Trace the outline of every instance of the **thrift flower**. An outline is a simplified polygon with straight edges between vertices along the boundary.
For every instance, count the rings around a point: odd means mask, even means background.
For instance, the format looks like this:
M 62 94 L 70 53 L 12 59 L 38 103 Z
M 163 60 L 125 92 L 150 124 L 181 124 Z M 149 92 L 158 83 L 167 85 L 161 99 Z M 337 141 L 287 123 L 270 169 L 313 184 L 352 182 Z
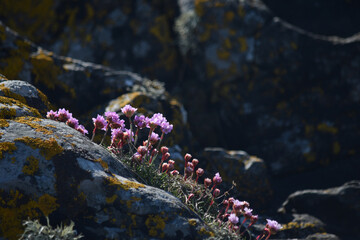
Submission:
M 148 151 L 146 147 L 144 146 L 139 146 L 137 150 L 138 153 L 142 155 L 140 156 L 144 156 L 147 152 Z
M 116 121 L 115 119 L 111 122 L 110 123 L 110 128 L 114 129 L 119 128 L 121 128 L 123 131 L 125 128 L 125 121 L 123 120 L 117 119 Z
M 204 180 L 204 184 L 205 188 L 209 187 L 210 186 L 212 182 L 210 178 L 205 178 Z
M 88 132 L 83 125 L 78 125 L 80 126 L 77 126 L 76 130 L 80 132 L 85 135 L 86 134 L 88 134 Z
M 221 178 L 219 173 L 216 173 L 213 179 L 214 184 L 218 185 L 219 184 L 222 182 L 222 178 Z
M 122 108 L 121 109 L 122 112 L 126 117 L 131 118 L 137 110 L 137 108 L 135 108 L 130 105 L 126 105 Z
M 194 166 L 195 168 L 196 166 L 199 162 L 199 160 L 198 159 L 194 159 L 193 158 L 192 163 Z
M 136 126 L 141 129 L 145 127 L 146 127 L 146 117 L 143 115 L 139 115 L 141 116 L 135 116 L 134 118 L 134 122 L 135 126 Z
M 123 138 L 123 134 L 124 134 L 122 130 L 123 129 L 117 128 L 115 129 L 111 129 L 111 138 L 113 142 L 118 141 L 116 140 L 121 140 Z
M 155 145 L 160 138 L 159 139 L 159 135 L 153 132 L 152 132 L 149 139 L 151 145 Z
M 173 125 L 172 124 L 168 124 L 170 123 L 166 121 L 164 123 L 163 121 L 160 125 L 161 131 L 165 134 L 167 134 L 171 132 L 173 128 Z
M 132 139 L 131 140 L 133 143 L 134 141 L 134 135 L 130 129 L 125 129 L 127 128 L 124 129 L 127 134 L 128 134 L 128 135 L 130 139 L 130 135 Z
M 228 218 L 229 221 L 234 225 L 238 223 L 239 222 L 239 218 L 235 215 L 237 214 L 230 214 L 230 216 Z
M 50 110 L 49 113 L 48 111 L 46 116 L 48 119 L 55 120 L 58 118 L 58 113 L 53 111 L 54 110 Z
M 274 220 L 266 219 L 267 221 L 266 228 L 268 228 L 270 232 L 270 234 L 276 234 L 281 228 L 282 230 L 282 227 L 278 222 Z
M 253 210 L 246 207 L 245 207 L 244 211 L 244 215 L 245 219 L 250 219 L 252 215 L 252 212 Z
M 79 123 L 79 122 L 76 118 L 70 117 L 66 122 L 67 125 L 75 129 L 78 127 Z
M 98 118 L 92 118 L 94 125 L 95 129 L 100 129 L 105 131 L 106 129 L 107 124 L 105 118 L 102 116 L 98 114 L 97 117 Z
M 147 123 L 147 127 L 151 129 L 152 130 L 153 130 L 158 126 L 162 126 L 160 125 L 164 122 L 166 122 L 166 117 L 165 119 L 161 113 L 156 113 L 149 119 L 148 119 Z
M 110 123 L 114 123 L 119 121 L 119 117 L 117 113 L 116 112 L 112 112 L 108 111 L 110 112 L 105 112 L 105 116 L 107 121 Z
M 58 115 L 57 120 L 61 122 L 65 122 L 72 117 L 72 114 L 67 110 L 63 108 L 64 109 L 59 109 L 58 111 Z
M 171 171 L 171 175 L 174 176 L 180 175 L 178 174 L 180 173 L 176 170 L 172 170 L 174 171 Z
M 162 154 L 164 154 L 168 152 L 169 150 L 166 146 L 162 146 L 160 150 Z
M 220 189 L 216 188 L 215 190 L 214 188 L 213 195 L 215 197 L 216 197 L 220 195 Z

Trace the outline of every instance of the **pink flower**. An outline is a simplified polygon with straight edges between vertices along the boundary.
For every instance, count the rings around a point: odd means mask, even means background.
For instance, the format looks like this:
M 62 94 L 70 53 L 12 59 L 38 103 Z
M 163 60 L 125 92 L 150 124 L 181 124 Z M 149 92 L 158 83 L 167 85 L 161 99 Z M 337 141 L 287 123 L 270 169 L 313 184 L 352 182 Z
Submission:
M 204 180 L 204 184 L 205 188 L 209 187 L 210 186 L 212 182 L 210 178 L 205 178 Z
M 163 163 L 162 166 L 162 172 L 166 171 L 167 169 L 168 171 L 169 164 L 167 163 Z
M 131 141 L 134 142 L 134 133 L 129 129 L 125 129 L 127 128 L 124 129 L 127 134 L 128 134 L 128 135 L 130 139 L 130 135 L 132 137 Z
M 239 211 L 244 209 L 245 208 L 249 206 L 248 202 L 244 201 L 235 200 L 234 203 L 233 207 L 235 211 Z
M 164 123 L 163 121 L 160 125 L 161 131 L 165 134 L 167 134 L 171 132 L 173 128 L 173 125 L 172 124 L 168 124 L 170 123 L 166 121 Z
M 151 145 L 155 145 L 160 138 L 159 139 L 159 135 L 153 132 L 152 132 L 149 140 Z
M 83 125 L 78 125 L 80 126 L 77 126 L 76 130 L 80 132 L 85 135 L 86 134 L 88 134 L 88 132 Z
M 135 108 L 130 105 L 126 105 L 122 108 L 121 109 L 121 110 L 124 114 L 126 117 L 131 118 L 137 110 L 137 108 Z
M 139 146 L 137 150 L 138 153 L 142 155 L 140 156 L 144 156 L 147 152 L 148 151 L 146 147 L 144 146 Z
M 123 133 L 122 129 L 118 128 L 114 129 L 111 129 L 111 138 L 113 142 L 118 141 L 116 140 L 121 140 L 123 137 Z
M 282 230 L 282 227 L 278 222 L 274 220 L 266 219 L 267 221 L 266 228 L 268 228 L 271 234 L 276 234 L 281 228 Z
M 258 215 L 252 215 L 250 219 L 252 224 L 255 224 L 256 223 L 258 219 Z
M 215 197 L 216 197 L 220 195 L 220 189 L 216 188 L 215 190 L 214 188 L 213 195 Z
M 169 150 L 166 146 L 162 146 L 160 149 L 161 153 L 164 154 L 168 152 Z
M 198 176 L 202 176 L 204 174 L 204 170 L 202 168 L 198 168 L 196 171 L 196 173 Z
M 66 122 L 67 125 L 75 129 L 78 127 L 79 123 L 77 119 L 72 117 L 70 117 Z
M 115 123 L 119 121 L 119 117 L 117 113 L 116 112 L 112 112 L 108 111 L 110 112 L 105 112 L 105 116 L 107 121 L 110 123 Z
M 104 117 L 98 114 L 97 117 L 98 118 L 92 118 L 94 125 L 95 129 L 100 129 L 105 131 L 106 129 L 106 125 L 107 125 L 106 121 Z
M 141 116 L 135 116 L 134 119 L 134 123 L 137 127 L 141 129 L 145 127 L 146 127 L 146 117 L 143 115 L 139 115 Z
M 194 158 L 192 161 L 192 162 L 194 166 L 195 168 L 196 166 L 199 162 L 199 160 Z
M 58 113 L 53 111 L 54 110 L 50 110 L 49 113 L 48 111 L 46 117 L 49 119 L 56 120 L 58 117 Z
M 160 125 L 164 122 L 166 122 L 166 118 L 160 113 L 155 113 L 149 120 L 147 117 L 147 127 L 153 130 L 158 126 L 162 126 Z
M 58 115 L 57 120 L 61 122 L 65 122 L 72 117 L 72 114 L 67 110 L 63 108 L 64 109 L 59 109 L 58 111 Z
M 179 175 L 179 171 L 175 170 L 174 170 L 170 172 L 172 176 L 175 176 Z
M 252 212 L 253 210 L 246 207 L 244 209 L 244 216 L 246 219 L 250 219 L 252 215 Z
M 125 128 L 125 121 L 123 120 L 117 119 L 113 119 L 112 123 L 111 121 L 110 124 L 110 128 L 114 129 L 119 128 L 121 128 L 124 132 Z
M 234 225 L 238 223 L 239 222 L 239 218 L 235 215 L 237 214 L 230 214 L 230 216 L 228 218 L 229 221 Z
M 219 173 L 216 173 L 213 179 L 214 184 L 218 185 L 219 184 L 222 182 L 222 178 L 221 178 Z

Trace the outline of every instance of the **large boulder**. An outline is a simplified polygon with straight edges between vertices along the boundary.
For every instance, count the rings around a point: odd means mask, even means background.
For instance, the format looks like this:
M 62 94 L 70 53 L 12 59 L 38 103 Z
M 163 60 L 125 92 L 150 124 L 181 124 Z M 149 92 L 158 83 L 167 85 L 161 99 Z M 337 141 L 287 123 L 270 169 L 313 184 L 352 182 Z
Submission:
M 322 190 L 308 190 L 298 191 L 290 195 L 284 203 L 279 211 L 283 213 L 306 213 L 314 216 L 326 224 L 326 230 L 327 230 L 340 236 L 344 236 L 344 239 L 360 234 L 358 226 L 354 224 L 360 221 L 360 181 L 350 181 L 341 186 Z
M 35 219 L 43 219 L 48 215 L 52 224 L 58 224 L 74 221 L 77 231 L 82 233 L 86 239 L 179 239 L 183 238 L 202 239 L 212 235 L 210 229 L 190 210 L 178 199 L 162 190 L 148 186 L 138 181 L 133 173 L 123 163 L 104 148 L 91 141 L 84 135 L 63 123 L 43 118 L 39 114 L 35 117 L 25 115 L 20 117 L 14 116 L 1 119 L 0 137 L 0 236 L 4 239 L 18 239 L 23 230 L 22 221 L 28 218 Z M 22 104 L 19 108 L 31 108 Z M 1 96 L 9 101 L 16 100 Z
M 231 149 L 243 149 L 265 159 L 272 173 L 280 175 L 290 172 L 298 172 L 354 156 L 358 156 L 359 136 L 359 112 L 357 108 L 360 98 L 360 75 L 358 70 L 360 66 L 360 36 L 356 35 L 346 38 L 325 36 L 312 33 L 289 24 L 278 18 L 260 1 L 183 1 L 184 9 L 183 14 L 193 13 L 193 18 L 196 24 L 190 24 L 186 21 L 179 21 L 179 28 L 186 28 L 180 32 L 192 44 L 196 43 L 194 49 L 184 56 L 187 61 L 182 86 L 186 86 L 180 94 L 188 114 L 192 132 L 204 146 L 221 146 Z M 206 133 L 211 132 L 211 137 Z
M 114 67 L 118 69 L 124 69 L 137 72 L 151 78 L 176 78 L 178 56 L 172 24 L 179 11 L 176 1 L 140 0 L 126 0 L 119 2 L 108 0 L 103 1 L 95 0 L 88 1 L 82 0 L 74 2 L 53 1 L 41 0 L 35 3 L 25 0 L 20 0 L 15 5 L 13 1 L 4 0 L 0 12 L 0 19 L 6 24 L 31 40 L 47 49 L 51 50 L 58 54 L 86 61 Z

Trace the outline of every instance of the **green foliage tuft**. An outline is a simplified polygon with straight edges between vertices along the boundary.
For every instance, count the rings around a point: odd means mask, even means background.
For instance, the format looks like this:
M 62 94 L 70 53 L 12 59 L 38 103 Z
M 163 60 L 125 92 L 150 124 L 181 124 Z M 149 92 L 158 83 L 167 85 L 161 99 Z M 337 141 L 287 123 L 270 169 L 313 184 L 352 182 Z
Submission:
M 75 223 L 71 222 L 69 226 L 57 226 L 54 230 L 51 226 L 47 217 L 47 226 L 42 225 L 38 220 L 30 220 L 24 221 L 23 225 L 26 227 L 24 232 L 20 239 L 18 240 L 47 240 L 51 239 L 56 240 L 75 240 L 80 239 L 83 237 L 80 233 L 78 236 L 76 230 L 73 229 Z

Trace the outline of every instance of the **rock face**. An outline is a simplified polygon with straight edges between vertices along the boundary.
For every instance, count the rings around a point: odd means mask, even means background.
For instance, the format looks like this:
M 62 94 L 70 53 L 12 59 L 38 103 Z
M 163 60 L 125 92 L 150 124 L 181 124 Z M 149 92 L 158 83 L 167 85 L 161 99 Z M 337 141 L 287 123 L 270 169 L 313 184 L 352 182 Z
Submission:
M 290 195 L 284 203 L 280 211 L 284 213 L 290 213 L 294 212 L 299 213 L 307 213 L 312 215 L 319 219 L 326 224 L 326 228 L 329 232 L 334 233 L 340 236 L 347 236 L 347 238 L 351 236 L 357 236 L 359 233 L 359 228 L 354 223 L 360 221 L 360 181 L 352 181 L 347 183 L 342 186 L 323 190 L 308 190 L 298 191 Z
M 360 74 L 357 70 L 360 66 L 360 38 L 357 34 L 348 38 L 328 37 L 308 32 L 291 25 L 274 16 L 261 1 L 195 1 L 192 7 L 188 5 L 187 12 L 193 11 L 198 18 L 196 27 L 192 28 L 191 41 L 197 41 L 197 51 L 186 56 L 187 64 L 182 84 L 186 86 L 182 92 L 185 107 L 189 113 L 189 120 L 193 134 L 206 146 L 223 146 L 229 149 L 243 149 L 265 159 L 272 173 L 277 174 L 302 171 L 320 165 L 326 165 L 333 161 L 358 156 L 359 131 L 357 107 L 360 99 Z M 212 132 L 212 137 L 208 137 L 207 132 Z
M 271 201 L 272 193 L 272 189 L 270 185 L 265 164 L 263 160 L 253 156 L 249 156 L 245 151 L 231 151 L 220 148 L 205 148 L 201 157 L 204 161 L 199 162 L 205 167 L 203 168 L 212 173 L 219 172 L 225 182 L 221 185 L 227 184 L 224 190 L 228 190 L 226 187 L 230 187 L 233 180 L 236 185 L 236 197 L 242 200 L 249 201 L 255 209 L 259 209 L 263 208 Z M 214 175 L 211 175 L 210 178 Z
M 177 67 L 177 62 L 179 57 L 174 43 L 175 35 L 172 29 L 173 22 L 178 13 L 177 1 L 139 0 L 127 0 L 119 2 L 114 2 L 109 0 L 101 1 L 97 0 L 70 2 L 40 0 L 36 5 L 24 0 L 15 5 L 12 1 L 4 0 L 0 12 L 0 20 L 42 46 L 59 54 L 82 60 L 137 72 L 152 78 L 174 78 L 178 76 L 174 73 Z M 30 22 L 32 27 L 22 27 Z
M 202 239 L 212 234 L 199 218 L 176 198 L 162 190 L 147 186 L 137 181 L 131 171 L 105 149 L 94 143 L 77 131 L 60 122 L 44 119 L 39 115 L 35 117 L 29 115 L 20 117 L 12 116 L 5 116 L 1 119 L 0 142 L 0 235 L 7 239 L 17 239 L 22 231 L 22 221 L 28 218 L 42 218 L 48 215 L 52 224 L 57 224 L 71 220 L 75 222 L 77 230 L 83 234 L 86 239 L 157 239 L 161 238 L 172 239 L 190 238 L 195 239 Z

